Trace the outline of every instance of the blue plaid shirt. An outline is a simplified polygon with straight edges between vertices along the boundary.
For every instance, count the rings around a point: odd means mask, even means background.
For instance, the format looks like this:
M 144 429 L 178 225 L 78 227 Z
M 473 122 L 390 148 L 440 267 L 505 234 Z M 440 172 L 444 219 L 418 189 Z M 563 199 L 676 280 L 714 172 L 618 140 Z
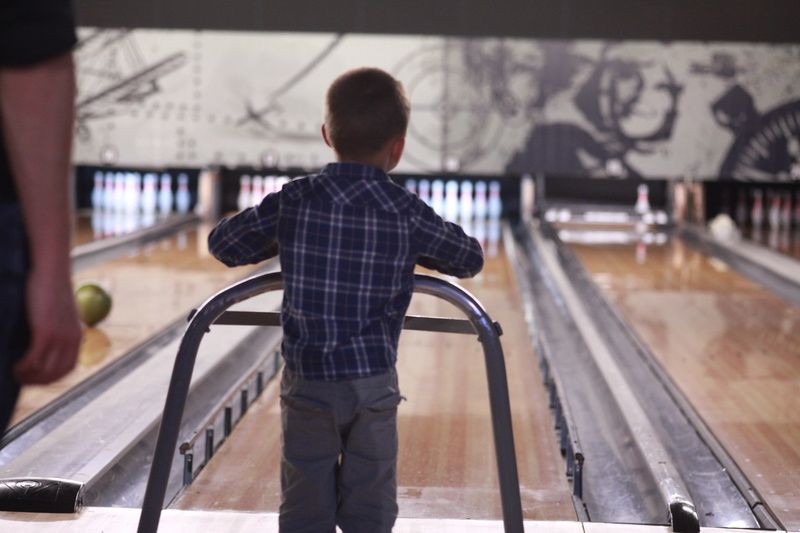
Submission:
M 478 242 L 465 234 L 458 225 L 445 221 L 416 196 L 395 183 L 379 168 L 351 163 L 334 163 L 326 166 L 320 174 L 294 180 L 277 193 L 267 195 L 260 204 L 221 221 L 209 235 L 209 247 L 213 255 L 228 266 L 256 263 L 279 254 L 284 278 L 284 294 L 281 313 L 284 334 L 282 348 L 287 367 L 304 379 L 334 381 L 382 374 L 394 367 L 403 320 L 413 292 L 413 275 L 415 263 L 456 277 L 471 277 L 483 267 L 483 254 Z

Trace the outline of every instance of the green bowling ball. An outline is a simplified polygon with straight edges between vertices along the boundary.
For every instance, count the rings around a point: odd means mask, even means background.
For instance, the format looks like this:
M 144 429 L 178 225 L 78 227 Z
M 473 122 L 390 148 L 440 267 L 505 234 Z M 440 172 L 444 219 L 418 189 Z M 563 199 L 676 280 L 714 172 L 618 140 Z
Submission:
M 86 326 L 91 327 L 99 323 L 108 316 L 112 306 L 112 300 L 110 295 L 101 287 L 92 283 L 87 283 L 80 286 L 75 292 L 76 298 L 76 303 L 80 319 Z

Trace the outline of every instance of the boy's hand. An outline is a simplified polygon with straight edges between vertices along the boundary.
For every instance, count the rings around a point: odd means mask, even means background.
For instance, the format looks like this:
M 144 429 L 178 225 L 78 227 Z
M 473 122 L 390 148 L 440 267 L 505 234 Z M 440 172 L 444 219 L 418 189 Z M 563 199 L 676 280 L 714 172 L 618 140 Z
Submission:
M 68 276 L 55 277 L 35 270 L 30 273 L 26 289 L 27 314 L 31 333 L 30 347 L 25 355 L 14 367 L 14 375 L 21 384 L 44 384 L 53 382 L 69 373 L 76 365 L 81 339 L 81 329 L 75 304 L 71 281 Z

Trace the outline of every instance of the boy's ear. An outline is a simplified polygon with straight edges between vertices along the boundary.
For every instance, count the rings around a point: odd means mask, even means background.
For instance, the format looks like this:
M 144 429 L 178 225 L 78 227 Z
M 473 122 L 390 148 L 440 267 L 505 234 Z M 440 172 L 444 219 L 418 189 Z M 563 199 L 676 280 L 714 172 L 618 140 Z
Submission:
M 326 145 L 332 148 L 332 146 L 328 136 L 325 124 L 323 123 L 321 127 L 321 130 L 322 136 Z
M 401 159 L 404 150 L 405 136 L 400 136 L 393 142 L 391 154 L 395 164 Z

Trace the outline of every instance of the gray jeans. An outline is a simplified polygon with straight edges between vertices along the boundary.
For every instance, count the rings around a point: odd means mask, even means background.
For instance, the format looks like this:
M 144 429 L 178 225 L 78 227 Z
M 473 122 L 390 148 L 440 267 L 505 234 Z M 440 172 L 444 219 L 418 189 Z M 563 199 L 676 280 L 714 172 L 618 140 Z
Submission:
M 283 442 L 281 468 L 282 502 L 280 508 L 280 533 L 334 533 L 337 524 L 344 533 L 390 533 L 398 514 L 396 477 L 398 444 L 397 431 L 397 407 L 401 399 L 399 392 L 396 372 L 366 378 L 336 382 L 308 381 L 300 379 L 286 368 L 281 381 L 281 401 Z

